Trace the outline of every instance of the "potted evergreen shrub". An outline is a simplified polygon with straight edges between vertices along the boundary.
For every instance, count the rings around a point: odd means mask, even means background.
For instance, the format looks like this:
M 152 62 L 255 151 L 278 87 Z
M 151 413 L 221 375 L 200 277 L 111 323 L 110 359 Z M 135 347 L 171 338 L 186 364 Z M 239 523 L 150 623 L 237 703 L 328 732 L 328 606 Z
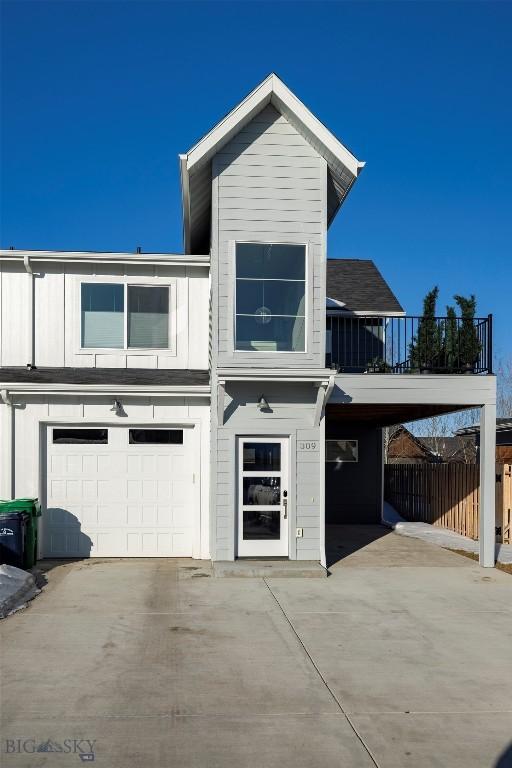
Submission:
M 461 324 L 458 334 L 459 360 L 459 369 L 465 373 L 473 373 L 475 369 L 482 347 L 474 322 L 476 307 L 476 299 L 474 294 L 468 298 L 460 295 L 455 295 L 454 298 L 460 310 L 461 320 Z
M 432 290 L 427 293 L 423 301 L 423 313 L 418 323 L 417 333 L 413 338 L 409 346 L 411 367 L 423 373 L 429 373 L 439 368 L 441 360 L 442 344 L 442 329 L 436 318 L 436 304 L 439 290 L 436 285 Z
M 446 311 L 446 318 L 444 322 L 444 332 L 442 345 L 443 351 L 443 366 L 449 373 L 460 369 L 459 357 L 459 332 L 455 308 L 452 306 L 447 306 Z

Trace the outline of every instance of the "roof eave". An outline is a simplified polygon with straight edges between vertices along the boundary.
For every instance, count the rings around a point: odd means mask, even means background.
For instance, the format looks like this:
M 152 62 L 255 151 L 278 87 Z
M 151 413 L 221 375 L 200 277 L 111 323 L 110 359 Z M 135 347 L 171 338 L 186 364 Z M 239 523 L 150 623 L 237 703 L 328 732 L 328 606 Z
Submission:
M 181 184 L 183 205 L 184 245 L 186 254 L 190 252 L 191 244 L 191 230 L 189 178 L 192 171 L 199 168 L 209 161 L 222 145 L 226 143 L 268 103 L 274 103 L 278 109 L 290 112 L 306 133 L 311 132 L 323 147 L 323 156 L 331 157 L 332 164 L 340 163 L 353 177 L 338 205 L 329 219 L 330 224 L 352 187 L 354 182 L 365 165 L 364 161 L 359 161 L 311 112 L 273 72 L 218 123 L 186 153 L 180 155 Z
M 190 198 L 189 175 L 187 165 L 187 155 L 183 154 L 179 155 L 180 174 L 182 201 L 183 215 L 183 231 L 184 251 L 185 255 L 191 253 L 191 237 L 190 214 Z

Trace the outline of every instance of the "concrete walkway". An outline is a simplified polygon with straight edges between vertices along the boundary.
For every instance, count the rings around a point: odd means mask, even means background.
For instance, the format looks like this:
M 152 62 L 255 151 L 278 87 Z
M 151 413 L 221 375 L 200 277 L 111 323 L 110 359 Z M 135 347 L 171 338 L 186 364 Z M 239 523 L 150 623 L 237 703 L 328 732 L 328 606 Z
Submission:
M 96 766 L 160 768 L 334 768 L 503 768 L 511 766 L 512 710 L 510 659 L 512 644 L 512 576 L 479 568 L 474 562 L 414 539 L 407 539 L 379 527 L 341 528 L 330 530 L 328 540 L 332 576 L 326 579 L 213 578 L 208 564 L 195 561 L 147 560 L 87 561 L 57 565 L 48 571 L 49 586 L 28 608 L 1 621 L 2 766 L 76 766 L 82 763 L 74 752 L 19 753 L 42 743 L 48 748 L 88 751 L 91 740 Z
M 384 502 L 383 522 L 386 526 L 391 528 L 398 534 L 415 538 L 453 550 L 462 550 L 477 555 L 479 554 L 479 542 L 448 529 L 421 522 L 410 522 L 405 520 L 388 502 Z M 496 543 L 495 550 L 496 561 L 505 564 L 512 564 L 512 544 Z

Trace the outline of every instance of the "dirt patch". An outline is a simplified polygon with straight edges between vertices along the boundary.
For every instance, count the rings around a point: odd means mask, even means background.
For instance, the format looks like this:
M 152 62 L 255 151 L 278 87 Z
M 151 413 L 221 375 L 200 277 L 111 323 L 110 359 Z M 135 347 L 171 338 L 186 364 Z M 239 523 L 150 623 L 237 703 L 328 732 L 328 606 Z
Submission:
M 456 554 L 460 555 L 478 562 L 478 555 L 474 553 L 468 552 L 464 550 L 452 549 L 447 550 Z M 509 574 L 512 575 L 512 564 L 506 563 L 502 563 L 496 562 L 496 568 Z

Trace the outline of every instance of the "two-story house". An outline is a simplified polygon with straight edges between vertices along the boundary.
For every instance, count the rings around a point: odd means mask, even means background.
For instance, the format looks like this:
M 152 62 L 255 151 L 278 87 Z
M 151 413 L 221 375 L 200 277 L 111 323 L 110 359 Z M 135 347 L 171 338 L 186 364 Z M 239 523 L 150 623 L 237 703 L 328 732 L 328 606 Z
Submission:
M 185 254 L 40 252 L 11 250 L 1 251 L 0 376 L 0 497 L 39 495 L 43 503 L 40 556 L 189 556 L 217 561 L 271 557 L 324 562 L 332 524 L 380 522 L 382 509 L 382 427 L 466 407 L 482 406 L 482 456 L 481 563 L 494 565 L 494 459 L 495 381 L 491 371 L 490 319 L 474 320 L 478 354 L 465 369 L 428 358 L 418 366 L 411 357 L 421 319 L 408 317 L 372 262 L 327 259 L 327 231 L 362 169 L 363 164 L 272 73 L 181 159 Z

